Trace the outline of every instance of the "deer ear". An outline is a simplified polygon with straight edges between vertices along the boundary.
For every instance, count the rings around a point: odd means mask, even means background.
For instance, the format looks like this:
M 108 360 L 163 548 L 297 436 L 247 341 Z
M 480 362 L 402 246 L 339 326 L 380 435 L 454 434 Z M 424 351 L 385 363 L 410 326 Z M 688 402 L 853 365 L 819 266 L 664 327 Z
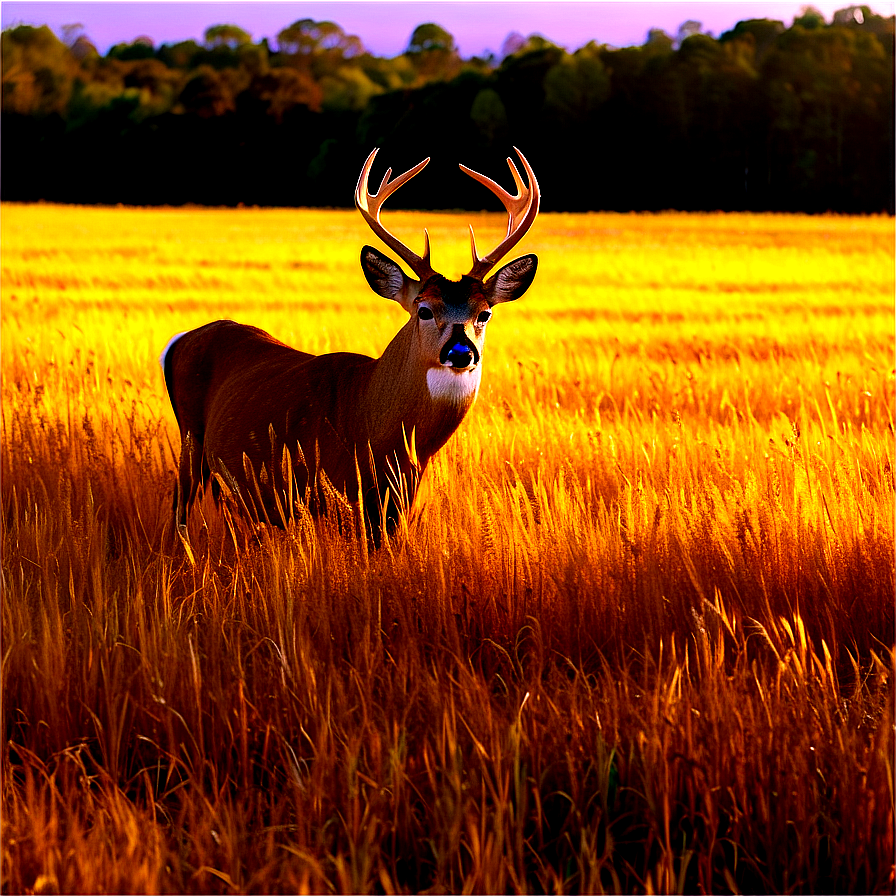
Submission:
M 531 284 L 535 276 L 537 265 L 537 258 L 533 253 L 516 259 L 505 265 L 489 278 L 484 285 L 484 290 L 486 299 L 490 305 L 516 300 L 524 294 Z
M 367 281 L 377 295 L 399 302 L 410 314 L 421 284 L 406 275 L 398 265 L 386 256 L 369 246 L 364 246 L 361 251 L 360 262 Z

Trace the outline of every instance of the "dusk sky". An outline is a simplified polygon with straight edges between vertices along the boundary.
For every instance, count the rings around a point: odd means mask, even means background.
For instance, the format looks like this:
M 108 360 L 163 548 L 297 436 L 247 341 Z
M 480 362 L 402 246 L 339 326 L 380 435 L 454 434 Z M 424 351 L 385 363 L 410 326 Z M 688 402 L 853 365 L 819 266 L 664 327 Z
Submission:
M 113 44 L 148 35 L 156 45 L 190 39 L 200 41 L 207 26 L 231 22 L 248 31 L 256 42 L 265 36 L 274 41 L 278 31 L 300 18 L 335 21 L 347 32 L 359 36 L 369 51 L 381 56 L 395 56 L 403 51 L 415 26 L 432 20 L 453 33 L 463 57 L 498 51 L 509 32 L 538 33 L 571 50 L 592 40 L 617 46 L 642 45 L 649 29 L 658 26 L 674 36 L 680 24 L 690 19 L 701 22 L 704 30 L 717 36 L 743 18 L 774 18 L 789 25 L 806 3 L 783 0 L 668 0 L 593 2 L 586 0 L 558 0 L 554 2 L 520 2 L 516 0 L 468 0 L 464 2 L 403 2 L 316 0 L 309 2 L 252 2 L 245 0 L 230 2 L 79 2 L 75 0 L 5 0 L 0 7 L 0 25 L 5 29 L 18 24 L 48 25 L 59 35 L 63 25 L 79 23 L 102 54 Z M 834 11 L 850 5 L 848 1 L 812 3 L 829 21 Z M 896 2 L 877 0 L 870 8 L 883 15 L 893 15 Z

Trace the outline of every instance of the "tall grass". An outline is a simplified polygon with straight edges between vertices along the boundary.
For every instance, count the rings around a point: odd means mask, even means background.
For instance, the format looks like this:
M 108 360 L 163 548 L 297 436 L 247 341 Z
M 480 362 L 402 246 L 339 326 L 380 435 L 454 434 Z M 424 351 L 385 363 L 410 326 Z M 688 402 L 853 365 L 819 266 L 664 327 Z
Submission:
M 9 892 L 178 892 L 383 891 L 893 892 L 894 619 L 893 502 L 893 223 L 888 219 L 715 216 L 543 215 L 527 241 L 541 262 L 533 290 L 491 322 L 480 402 L 429 472 L 430 499 L 379 553 L 301 518 L 286 532 L 252 528 L 206 501 L 190 519 L 195 565 L 169 540 L 176 429 L 155 357 L 172 333 L 221 316 L 253 323 L 304 350 L 379 353 L 401 322 L 401 309 L 369 294 L 356 261 L 365 226 L 348 212 L 127 210 L 7 206 L 3 207 L 2 402 L 2 887 Z M 394 214 L 395 226 L 412 241 L 428 225 L 437 267 L 454 276 L 468 267 L 463 216 Z M 483 245 L 502 222 L 487 215 L 475 225 Z

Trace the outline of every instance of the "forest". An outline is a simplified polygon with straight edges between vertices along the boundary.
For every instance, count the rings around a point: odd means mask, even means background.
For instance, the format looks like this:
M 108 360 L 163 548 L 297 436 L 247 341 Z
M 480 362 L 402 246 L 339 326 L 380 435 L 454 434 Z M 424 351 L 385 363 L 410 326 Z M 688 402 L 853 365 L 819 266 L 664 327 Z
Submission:
M 500 57 L 462 59 L 451 33 L 433 22 L 416 27 L 404 53 L 392 59 L 375 56 L 336 23 L 302 19 L 258 43 L 237 24 L 212 25 L 201 41 L 157 45 L 141 37 L 100 54 L 80 27 L 71 26 L 59 37 L 48 28 L 20 25 L 2 32 L 2 200 L 137 205 L 252 205 L 349 207 L 357 173 L 370 148 L 381 146 L 386 163 L 401 171 L 428 155 L 434 157 L 427 178 L 409 184 L 398 203 L 407 207 L 481 208 L 483 196 L 475 183 L 456 176 L 457 162 L 495 172 L 512 145 L 522 148 L 542 179 L 545 211 L 718 210 L 866 213 L 894 212 L 894 17 L 881 17 L 866 6 L 849 6 L 828 21 L 809 7 L 789 25 L 768 19 L 743 21 L 717 38 L 702 32 L 699 21 L 685 21 L 675 36 L 653 28 L 642 46 L 617 48 L 590 41 L 572 52 L 538 35 L 509 34 Z M 448 203 L 433 187 L 438 183 L 451 184 Z

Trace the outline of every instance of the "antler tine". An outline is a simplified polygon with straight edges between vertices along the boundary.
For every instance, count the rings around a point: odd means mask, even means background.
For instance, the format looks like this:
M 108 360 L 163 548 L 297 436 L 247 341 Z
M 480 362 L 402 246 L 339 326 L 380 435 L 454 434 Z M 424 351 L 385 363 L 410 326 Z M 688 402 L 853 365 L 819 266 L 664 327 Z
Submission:
M 508 156 L 507 161 L 517 189 L 517 195 L 513 196 L 491 179 L 461 164 L 460 169 L 485 186 L 500 199 L 508 214 L 508 225 L 505 237 L 487 256 L 481 257 L 477 253 L 472 225 L 470 229 L 473 264 L 469 275 L 481 279 L 505 255 L 521 240 L 531 226 L 537 215 L 540 203 L 540 190 L 532 168 L 518 148 L 513 147 L 521 161 L 529 182 L 527 188 L 512 160 Z
M 405 261 L 422 282 L 435 273 L 430 262 L 430 247 L 428 233 L 424 230 L 424 255 L 419 256 L 386 229 L 380 221 L 380 210 L 385 200 L 399 188 L 423 169 L 431 161 L 428 157 L 390 182 L 392 168 L 387 169 L 377 193 L 371 194 L 368 187 L 369 175 L 375 158 L 379 150 L 375 148 L 368 157 L 362 169 L 355 193 L 355 204 L 368 224 L 376 235 Z

